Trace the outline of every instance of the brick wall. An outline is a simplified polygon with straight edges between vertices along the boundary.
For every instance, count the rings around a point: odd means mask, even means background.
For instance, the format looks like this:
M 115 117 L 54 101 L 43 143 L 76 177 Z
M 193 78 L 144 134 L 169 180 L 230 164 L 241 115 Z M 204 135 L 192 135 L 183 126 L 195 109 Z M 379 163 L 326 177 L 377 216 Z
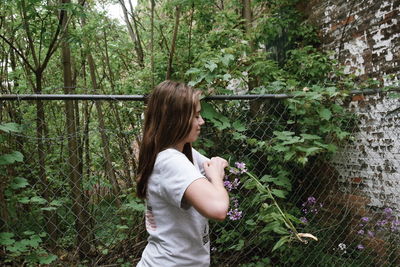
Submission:
M 367 205 L 375 207 L 390 207 L 399 210 L 400 200 L 400 119 L 399 112 L 390 113 L 397 107 L 400 107 L 400 103 L 399 99 L 389 97 L 385 94 L 377 94 L 368 96 L 354 96 L 349 105 L 350 110 L 358 114 L 359 122 L 357 126 L 354 141 L 348 144 L 333 158 L 332 162 L 340 176 L 339 180 L 341 184 L 341 191 L 346 192 L 355 188 L 371 199 Z
M 355 240 L 357 235 L 356 230 L 362 216 L 380 218 L 383 208 L 391 207 L 400 217 L 400 112 L 390 112 L 400 107 L 400 98 L 391 98 L 385 93 L 366 96 L 362 95 L 354 96 L 347 108 L 359 115 L 359 124 L 355 126 L 357 132 L 353 140 L 337 153 L 328 166 L 323 166 L 318 172 L 320 185 L 320 199 L 325 202 L 329 214 L 325 217 L 338 221 L 343 219 L 343 211 L 350 211 L 351 215 L 347 230 L 343 232 L 344 238 Z M 373 78 L 385 85 L 398 85 L 400 80 L 400 0 L 309 0 L 299 6 L 319 31 L 323 49 L 335 52 L 334 56 L 345 66 L 345 71 L 356 75 L 360 81 Z M 385 259 L 390 252 L 381 249 L 386 246 L 381 239 L 373 238 L 368 246 Z
M 346 72 L 355 74 L 361 79 L 374 78 L 386 83 L 386 84 L 400 81 L 400 0 L 312 0 L 302 7 L 310 21 L 320 29 L 320 36 L 323 43 L 323 48 L 331 51 L 335 51 L 335 55 L 345 67 Z M 396 77 L 386 77 L 392 74 Z
M 372 78 L 382 81 L 385 85 L 397 85 L 400 79 L 400 0 L 308 0 L 300 7 L 307 16 L 309 21 L 317 27 L 322 41 L 322 48 L 326 50 L 335 51 L 335 56 L 345 67 L 346 72 L 355 74 L 361 80 Z M 356 136 L 353 144 L 349 144 L 335 158 L 333 162 L 340 175 L 343 190 L 356 186 L 366 196 L 371 199 L 368 205 L 375 207 L 394 207 L 400 212 L 400 129 L 399 112 L 387 115 L 391 111 L 400 106 L 400 99 L 390 98 L 384 93 L 370 96 L 355 96 L 350 104 L 349 109 L 357 113 L 360 117 L 359 132 Z

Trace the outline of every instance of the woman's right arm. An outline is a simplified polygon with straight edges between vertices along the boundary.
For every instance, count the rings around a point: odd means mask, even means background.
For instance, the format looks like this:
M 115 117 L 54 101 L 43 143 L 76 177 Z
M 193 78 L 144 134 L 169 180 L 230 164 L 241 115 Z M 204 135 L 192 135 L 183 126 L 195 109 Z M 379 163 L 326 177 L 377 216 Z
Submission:
M 227 161 L 219 157 L 215 157 L 203 164 L 207 178 L 210 180 L 204 179 L 198 179 L 189 185 L 184 194 L 185 200 L 193 206 L 199 213 L 208 218 L 221 221 L 225 219 L 229 206 L 229 196 L 223 184 L 224 172 L 224 168 L 228 166 Z

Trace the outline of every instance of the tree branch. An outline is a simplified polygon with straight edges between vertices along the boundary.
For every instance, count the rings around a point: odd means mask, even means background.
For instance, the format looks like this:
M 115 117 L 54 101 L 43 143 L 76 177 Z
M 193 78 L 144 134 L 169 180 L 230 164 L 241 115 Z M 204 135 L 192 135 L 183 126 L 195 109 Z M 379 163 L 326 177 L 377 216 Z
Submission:
M 0 38 L 4 40 L 10 47 L 11 48 L 16 52 L 28 67 L 33 71 L 35 71 L 35 70 L 32 65 L 31 65 L 27 59 L 22 53 L 22 52 L 17 49 L 8 39 L 1 34 L 0 33 Z

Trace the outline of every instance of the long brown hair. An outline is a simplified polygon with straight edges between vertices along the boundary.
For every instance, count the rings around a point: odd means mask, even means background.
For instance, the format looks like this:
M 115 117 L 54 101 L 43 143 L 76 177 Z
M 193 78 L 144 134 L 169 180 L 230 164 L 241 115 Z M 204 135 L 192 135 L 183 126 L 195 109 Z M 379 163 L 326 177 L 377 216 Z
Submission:
M 146 196 L 148 179 L 153 170 L 156 159 L 158 153 L 167 148 L 171 147 L 184 139 L 189 133 L 191 129 L 191 123 L 195 113 L 196 104 L 199 99 L 199 93 L 194 91 L 193 88 L 183 83 L 167 80 L 156 86 L 149 99 L 145 116 L 143 132 L 143 138 L 140 146 L 137 183 L 137 197 L 144 199 Z M 190 143 L 184 145 L 183 153 L 187 156 L 189 160 L 193 162 Z

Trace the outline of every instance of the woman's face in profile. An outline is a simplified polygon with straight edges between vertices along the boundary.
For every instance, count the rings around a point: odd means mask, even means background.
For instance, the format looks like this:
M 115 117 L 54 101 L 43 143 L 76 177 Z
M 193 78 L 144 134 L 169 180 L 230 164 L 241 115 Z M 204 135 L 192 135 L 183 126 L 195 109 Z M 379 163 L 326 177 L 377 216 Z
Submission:
M 201 116 L 200 111 L 201 113 L 201 108 L 200 101 L 197 101 L 196 108 L 194 116 L 192 120 L 192 123 L 191 130 L 188 135 L 185 139 L 185 143 L 191 143 L 197 140 L 198 137 L 200 133 L 201 127 L 205 122 Z

